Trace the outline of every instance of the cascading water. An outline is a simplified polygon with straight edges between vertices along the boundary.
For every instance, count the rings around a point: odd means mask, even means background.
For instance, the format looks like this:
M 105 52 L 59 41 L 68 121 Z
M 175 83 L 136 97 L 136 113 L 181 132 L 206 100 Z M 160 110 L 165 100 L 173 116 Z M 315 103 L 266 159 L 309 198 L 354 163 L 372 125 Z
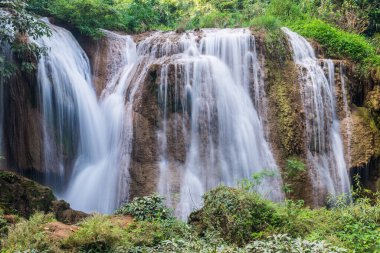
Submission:
M 173 202 L 172 190 L 173 186 L 171 182 L 173 170 L 170 165 L 173 159 L 169 158 L 167 143 L 168 135 L 182 133 L 189 144 L 186 153 L 186 157 L 180 182 L 179 197 L 179 202 L 177 206 L 177 215 L 185 219 L 190 212 L 201 205 L 203 193 L 221 183 L 228 185 L 236 185 L 238 181 L 264 169 L 275 170 L 279 175 L 277 166 L 264 135 L 263 124 L 257 112 L 260 107 L 264 90 L 262 86 L 261 72 L 254 46 L 254 37 L 242 29 L 226 30 L 205 30 L 203 36 L 198 45 L 193 34 L 183 35 L 179 48 L 186 50 L 179 57 L 175 58 L 162 66 L 159 97 L 163 118 L 163 122 L 158 134 L 161 152 L 159 190 L 169 199 L 169 203 Z M 270 184 L 261 184 L 259 191 L 267 197 L 278 200 L 282 199 L 281 186 L 281 180 L 277 178 Z M 181 111 L 182 120 L 175 119 L 174 129 L 180 127 L 180 131 L 176 130 L 169 132 L 167 128 L 168 110 Z M 168 84 L 169 75 L 169 67 L 174 67 L 175 84 Z M 174 105 L 169 106 L 169 92 L 174 94 Z M 251 88 L 255 98 L 253 103 L 248 92 Z M 174 92 L 168 90 L 173 88 Z
M 302 37 L 286 28 L 282 28 L 288 37 L 293 50 L 293 57 L 299 69 L 300 77 L 300 90 L 306 117 L 306 124 L 308 153 L 307 157 L 310 164 L 312 180 L 314 185 L 314 198 L 315 204 L 322 204 L 317 202 L 325 199 L 326 195 L 329 194 L 335 197 L 342 194 L 349 194 L 350 186 L 344 154 L 344 150 L 340 132 L 340 123 L 336 114 L 334 64 L 330 59 L 324 62 L 328 75 L 326 78 L 323 68 L 316 57 L 310 44 Z
M 267 106 L 262 63 L 256 52 L 255 39 L 247 29 L 204 30 L 200 32 L 190 32 L 179 35 L 175 33 L 153 33 L 136 46 L 131 37 L 105 31 L 108 45 L 108 54 L 106 84 L 98 102 L 91 80 L 89 63 L 86 55 L 70 33 L 64 29 L 51 25 L 53 37 L 40 39 L 39 43 L 51 49 L 48 55 L 42 57 L 39 64 L 38 79 L 41 92 L 41 103 L 44 119 L 44 135 L 45 167 L 48 173 L 57 175 L 56 167 L 60 167 L 59 180 L 66 178 L 69 183 L 66 191 L 61 190 L 57 193 L 70 202 L 74 208 L 86 211 L 110 212 L 129 198 L 130 165 L 134 136 L 135 101 L 138 97 L 151 67 L 160 69 L 158 89 L 159 119 L 157 132 L 158 168 L 160 172 L 157 184 L 158 191 L 166 197 L 169 204 L 176 208 L 176 214 L 184 219 L 195 208 L 201 206 L 203 193 L 221 183 L 232 186 L 240 180 L 265 169 L 275 171 L 279 176 L 265 179 L 257 190 L 266 197 L 275 200 L 281 200 L 283 196 L 278 169 L 266 137 L 266 110 Z M 349 186 L 339 121 L 336 113 L 334 64 L 329 59 L 320 64 L 306 40 L 284 28 L 294 49 L 294 58 L 301 71 L 301 92 L 307 119 L 308 159 L 312 169 L 316 194 L 330 193 L 335 196 L 349 191 Z M 50 184 L 65 184 L 53 180 Z
M 109 42 L 109 54 L 112 58 L 110 76 L 111 78 L 101 96 L 101 104 L 103 112 L 106 118 L 109 140 L 108 150 L 111 164 L 110 165 L 118 169 L 118 178 L 116 183 L 117 193 L 115 193 L 117 205 L 128 200 L 129 190 L 129 171 L 128 171 L 132 149 L 133 131 L 132 108 L 129 102 L 126 108 L 125 103 L 126 93 L 130 83 L 129 77 L 131 76 L 131 72 L 135 66 L 137 59 L 136 46 L 130 36 L 124 36 L 107 31 L 107 38 Z
M 50 48 L 50 52 L 40 60 L 38 70 L 38 81 L 41 92 L 41 103 L 44 120 L 44 134 L 45 168 L 48 172 L 53 172 L 53 166 L 60 166 L 61 179 L 66 172 L 70 178 L 67 190 L 57 193 L 71 204 L 73 208 L 85 211 L 111 212 L 116 206 L 117 202 L 115 191 L 119 175 L 119 168 L 115 165 L 116 159 L 114 142 L 120 141 L 113 131 L 119 131 L 120 126 L 113 127 L 114 121 L 107 121 L 98 102 L 91 82 L 89 62 L 86 55 L 72 35 L 65 29 L 50 25 L 53 35 L 49 38 L 45 37 L 39 40 L 39 44 Z M 70 154 L 74 161 L 71 175 L 67 172 L 70 165 L 65 161 Z

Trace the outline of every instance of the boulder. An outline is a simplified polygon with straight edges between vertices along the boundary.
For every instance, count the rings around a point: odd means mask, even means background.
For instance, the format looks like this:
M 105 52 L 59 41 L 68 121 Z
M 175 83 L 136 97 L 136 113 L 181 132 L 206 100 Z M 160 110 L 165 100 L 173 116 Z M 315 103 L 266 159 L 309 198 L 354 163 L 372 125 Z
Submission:
M 62 200 L 58 201 L 50 188 L 41 185 L 31 180 L 11 172 L 0 170 L 0 208 L 7 214 L 16 214 L 23 217 L 28 218 L 34 213 L 38 211 L 46 213 L 53 212 L 57 220 L 69 224 L 76 223 L 84 218 L 88 216 L 88 214 L 71 209 L 69 204 Z

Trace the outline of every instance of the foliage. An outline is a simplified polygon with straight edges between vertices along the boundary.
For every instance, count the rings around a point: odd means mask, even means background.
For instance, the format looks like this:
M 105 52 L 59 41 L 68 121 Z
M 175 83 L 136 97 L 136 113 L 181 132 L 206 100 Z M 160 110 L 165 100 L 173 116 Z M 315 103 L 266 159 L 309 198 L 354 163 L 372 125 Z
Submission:
M 380 202 L 378 198 L 373 202 L 366 198 L 357 199 L 355 203 L 349 203 L 346 198 L 340 198 L 341 202 L 336 202 L 334 208 L 330 209 L 323 208 L 317 209 L 312 209 L 305 207 L 303 201 L 286 200 L 283 204 L 274 204 L 261 199 L 258 195 L 252 192 L 222 186 L 205 194 L 204 207 L 190 216 L 190 222 L 200 233 L 204 231 L 215 232 L 227 241 L 242 245 L 256 239 L 260 239 L 270 235 L 281 234 L 287 234 L 293 238 L 302 238 L 309 241 L 325 241 L 338 247 L 355 250 L 355 252 L 375 252 L 380 249 Z
M 257 192 L 258 191 L 260 186 L 263 182 L 265 179 L 272 178 L 278 176 L 276 171 L 264 169 L 264 170 L 261 171 L 256 173 L 253 173 L 249 179 L 246 178 L 241 180 L 239 183 L 240 188 L 247 191 L 253 191 Z
M 0 239 L 4 233 L 7 232 L 7 222 L 3 217 L 3 211 L 4 210 L 0 209 Z M 1 244 L 1 239 L 0 241 L 0 246 Z
M 290 178 L 297 176 L 300 173 L 305 171 L 306 170 L 306 166 L 304 162 L 295 157 L 294 157 L 286 160 L 286 164 L 285 171 L 286 176 Z
M 336 202 L 333 208 L 312 209 L 305 207 L 303 202 L 287 200 L 283 203 L 274 203 L 262 199 L 257 193 L 241 189 L 233 189 L 225 186 L 221 186 L 209 192 L 204 196 L 205 204 L 202 209 L 192 214 L 190 218 L 190 225 L 173 218 L 169 219 L 131 220 L 129 224 L 120 223 L 121 216 L 107 216 L 97 214 L 88 218 L 79 224 L 79 229 L 74 231 L 66 240 L 53 240 L 44 228 L 46 223 L 53 221 L 52 216 L 38 213 L 31 217 L 29 221 L 24 220 L 12 227 L 3 244 L 3 252 L 107 252 L 240 252 L 244 253 L 257 252 L 346 252 L 343 248 L 353 252 L 376 252 L 380 250 L 380 194 L 375 194 L 372 201 L 366 198 L 359 198 L 360 193 L 354 194 L 356 201 L 350 204 L 346 201 Z
M 178 16 L 182 14 L 189 6 L 189 1 L 157 0 L 136 0 L 124 1 L 102 0 L 29 0 L 29 10 L 33 11 L 41 15 L 52 15 L 60 20 L 68 23 L 77 28 L 82 33 L 96 38 L 102 36 L 102 29 L 120 30 L 132 32 L 141 32 L 158 28 L 165 29 L 165 27 L 174 27 Z
M 49 36 L 51 33 L 49 28 L 46 24 L 27 12 L 25 8 L 26 6 L 22 0 L 9 0 L 0 2 L 0 12 L 3 12 L 0 16 L 0 45 L 3 47 L 7 45 L 10 46 L 11 53 L 14 53 L 18 61 L 17 66 L 22 71 L 29 73 L 35 69 L 35 63 L 41 55 L 45 53 L 47 49 L 44 47 L 39 47 L 36 43 L 30 42 L 30 38 L 36 40 L 43 36 Z M 0 57 L 0 73 L 4 77 L 9 78 L 16 68 L 9 60 L 4 57 Z
M 249 22 L 249 25 L 256 28 L 260 28 L 271 31 L 279 29 L 281 26 L 281 24 L 278 18 L 274 16 L 270 15 L 262 15 L 264 16 L 259 16 L 253 19 Z
M 136 198 L 132 201 L 126 204 L 121 207 L 115 212 L 116 214 L 129 215 L 133 216 L 136 220 L 153 220 L 157 219 L 164 220 L 172 218 L 172 213 L 170 209 L 166 207 L 164 202 L 164 198 L 158 195 L 154 194 L 149 196 L 141 197 Z
M 96 214 L 96 215 L 89 217 L 83 221 L 80 225 L 80 229 L 63 242 L 63 248 L 72 249 L 77 251 L 92 252 L 110 252 L 112 248 L 120 242 L 125 234 L 125 231 L 119 226 L 117 226 L 110 221 L 109 217 L 102 215 Z
M 178 240 L 176 239 L 188 240 L 191 236 L 191 231 L 189 226 L 182 222 L 174 219 L 168 220 L 141 221 L 138 221 L 133 223 L 127 228 L 126 233 L 126 241 L 128 246 L 139 247 L 151 247 L 159 245 L 162 241 L 169 240 Z
M 62 248 L 72 251 L 89 252 L 113 252 L 117 251 L 126 252 L 131 248 L 154 247 L 158 245 L 163 241 L 173 239 L 187 239 L 191 235 L 189 227 L 184 223 L 175 219 L 167 220 L 135 221 L 125 227 L 122 226 L 113 221 L 112 217 L 98 214 L 88 218 L 80 224 L 80 229 L 76 231 L 67 239 L 62 244 Z
M 345 249 L 332 246 L 332 245 L 323 241 L 310 242 L 310 241 L 299 239 L 301 238 L 294 239 L 284 234 L 280 234 L 278 235 L 274 235 L 269 237 L 264 241 L 255 241 L 244 248 L 249 252 L 265 253 L 268 252 L 284 252 L 294 253 L 303 252 L 326 253 L 330 253 L 347 252 Z
M 54 221 L 53 215 L 47 215 L 40 213 L 36 213 L 28 220 L 23 220 L 19 223 L 9 228 L 8 235 L 5 241 L 4 239 L 2 252 L 21 252 L 26 251 L 32 249 L 39 251 L 45 251 L 59 252 L 57 245 L 48 238 L 47 233 L 44 229 L 44 224 Z
M 368 41 L 361 36 L 342 31 L 322 21 L 318 20 L 311 20 L 313 21 L 303 22 L 301 21 L 293 24 L 289 24 L 291 28 L 295 29 L 298 32 L 307 37 L 312 38 L 326 47 L 329 56 L 334 57 L 340 57 L 342 56 L 347 57 L 355 61 L 360 61 L 373 60 L 374 64 L 380 64 L 378 56 L 376 57 L 375 51 Z
M 320 20 L 313 20 L 311 21 L 301 21 L 289 23 L 288 24 L 292 29 L 304 36 L 315 40 L 321 44 L 326 50 L 327 56 L 335 58 L 347 58 L 353 60 L 354 62 L 361 63 L 362 75 L 368 75 L 371 68 L 374 73 L 374 75 L 380 78 L 380 55 L 376 54 L 376 49 L 361 35 L 346 32 L 332 26 L 327 23 Z
M 215 231 L 220 234 L 221 237 L 230 242 L 236 243 L 241 245 L 248 242 L 254 238 L 259 236 L 270 226 L 277 224 L 276 216 L 274 208 L 271 203 L 260 198 L 257 193 L 231 188 L 225 186 L 221 186 L 204 194 L 204 207 L 198 212 L 193 214 L 189 219 L 201 224 L 200 231 L 206 230 L 211 231 Z

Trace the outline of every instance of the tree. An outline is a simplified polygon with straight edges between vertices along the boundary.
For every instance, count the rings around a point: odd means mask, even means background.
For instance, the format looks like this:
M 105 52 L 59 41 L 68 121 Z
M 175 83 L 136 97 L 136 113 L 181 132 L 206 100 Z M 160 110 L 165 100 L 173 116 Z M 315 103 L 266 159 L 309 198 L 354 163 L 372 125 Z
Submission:
M 4 48 L 8 47 L 12 55 L 15 55 L 14 61 L 10 62 L 1 50 L 2 54 L 0 57 L 0 74 L 4 77 L 10 77 L 16 68 L 18 68 L 23 72 L 30 72 L 36 68 L 36 63 L 39 57 L 46 52 L 47 48 L 39 46 L 30 39 L 36 40 L 43 36 L 50 36 L 51 32 L 48 25 L 26 11 L 26 3 L 21 0 L 8 0 L 0 2 L 0 48 L 4 49 Z

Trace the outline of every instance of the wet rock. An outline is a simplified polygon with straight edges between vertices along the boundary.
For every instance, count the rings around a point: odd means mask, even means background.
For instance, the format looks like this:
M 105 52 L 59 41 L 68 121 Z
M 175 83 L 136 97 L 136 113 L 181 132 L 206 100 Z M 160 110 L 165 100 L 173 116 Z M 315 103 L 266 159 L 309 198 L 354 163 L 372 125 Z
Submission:
M 19 215 L 27 218 L 31 215 L 36 211 L 49 212 L 51 204 L 55 199 L 52 191 L 47 187 L 42 186 L 35 182 L 10 172 L 0 171 L 0 207 L 7 213 L 11 213 Z
M 283 169 L 286 167 L 286 160 L 294 157 L 306 163 L 306 133 L 305 118 L 309 117 L 305 113 L 302 105 L 300 93 L 300 88 L 297 69 L 292 57 L 292 51 L 286 40 L 283 36 L 279 36 L 275 41 L 267 39 L 265 33 L 258 33 L 257 47 L 260 54 L 264 59 L 265 82 L 268 101 L 268 108 L 267 127 L 269 134 L 269 139 L 279 167 Z M 293 178 L 289 178 L 283 177 L 284 183 L 289 185 L 292 191 L 288 193 L 288 197 L 296 199 L 303 199 L 309 205 L 313 204 L 312 187 L 312 183 L 307 170 Z
M 7 159 L 7 163 L 10 167 L 25 170 L 29 170 L 42 172 L 43 164 L 43 140 L 42 138 L 43 132 L 41 124 L 41 114 L 37 107 L 38 103 L 38 96 L 35 76 L 28 76 L 18 71 L 4 86 L 4 133 L 5 155 Z
M 51 202 L 51 211 L 54 213 L 57 220 L 62 222 L 66 224 L 75 224 L 87 217 L 89 216 L 89 215 L 83 212 L 74 210 L 70 208 L 70 204 L 62 200 L 56 200 Z
M 360 173 L 362 182 L 365 186 L 373 190 L 380 190 L 379 184 L 380 178 L 380 163 L 379 159 L 380 155 L 380 132 L 377 128 L 373 119 L 372 119 L 368 109 L 361 107 L 355 109 L 352 114 L 352 127 L 350 148 L 351 166 L 351 171 L 355 173 Z

